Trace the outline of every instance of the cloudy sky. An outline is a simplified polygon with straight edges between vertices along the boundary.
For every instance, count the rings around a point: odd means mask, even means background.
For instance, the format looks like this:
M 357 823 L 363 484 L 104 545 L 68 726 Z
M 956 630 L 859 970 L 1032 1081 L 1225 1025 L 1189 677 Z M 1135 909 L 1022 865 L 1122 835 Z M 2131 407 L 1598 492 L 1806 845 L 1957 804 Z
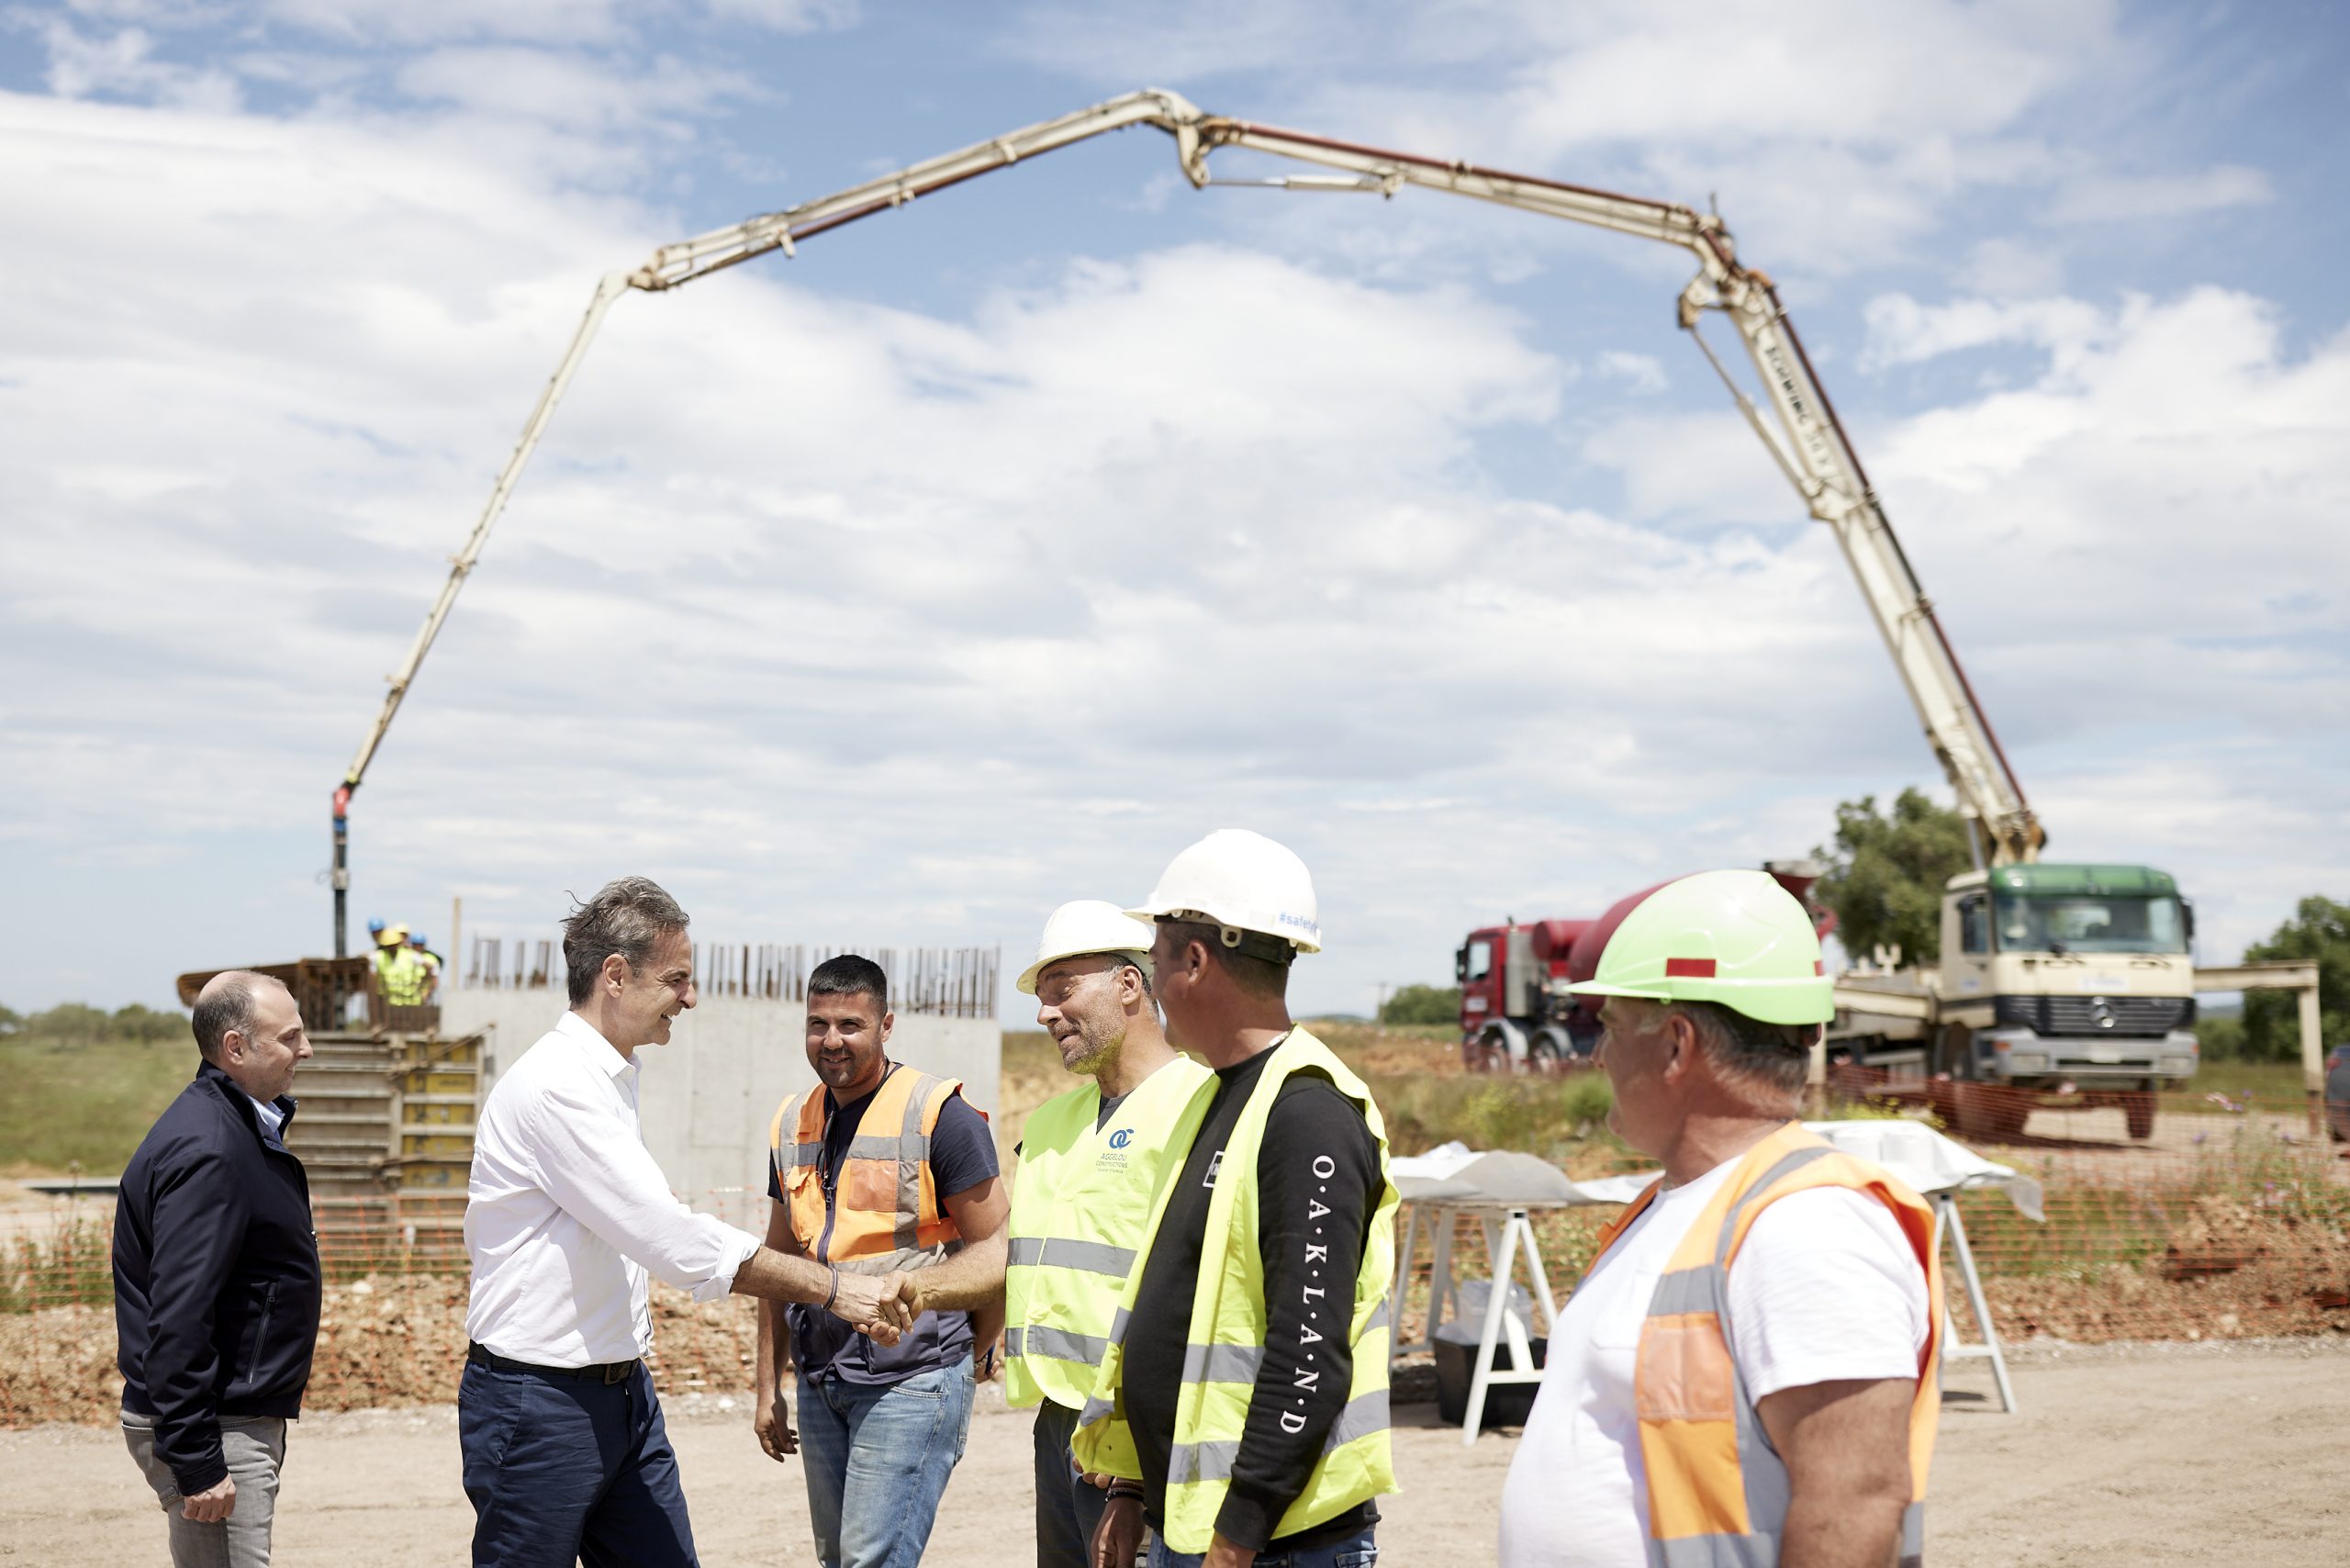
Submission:
M 1610 0 L 1591 4 L 866 6 L 850 1 L 12 0 L 0 22 L 0 1002 L 165 1000 L 176 970 L 328 948 L 329 796 L 597 277 L 666 242 L 1147 84 L 1230 114 L 1705 205 L 1779 283 L 2061 857 L 2171 868 L 2199 902 L 2206 959 L 2227 962 L 2312 890 L 2350 897 L 2350 317 L 2340 290 L 2350 22 L 2331 4 Z M 1025 946 L 1061 899 L 1140 897 L 1169 855 L 1209 827 L 1251 825 L 1295 846 L 1316 874 L 1329 946 L 1298 971 L 1306 1008 L 1366 1011 L 1377 983 L 1446 980 L 1460 933 L 1505 915 L 1583 914 L 1664 875 L 1808 851 L 1842 799 L 1942 781 L 1850 577 L 1673 321 L 1680 253 L 1457 200 L 1189 189 L 1162 135 L 1142 129 L 1055 154 L 668 295 L 621 299 L 354 804 L 354 913 L 543 936 L 573 890 L 634 870 L 667 882 L 717 940 Z

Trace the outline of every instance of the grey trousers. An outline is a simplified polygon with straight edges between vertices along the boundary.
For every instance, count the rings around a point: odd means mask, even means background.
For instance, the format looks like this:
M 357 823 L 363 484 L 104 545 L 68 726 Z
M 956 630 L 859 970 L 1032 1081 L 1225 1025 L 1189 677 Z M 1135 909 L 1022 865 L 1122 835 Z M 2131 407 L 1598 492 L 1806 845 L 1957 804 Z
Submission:
M 186 1520 L 182 1512 L 183 1498 L 172 1470 L 155 1455 L 151 1417 L 125 1411 L 121 1418 L 128 1446 L 165 1512 L 172 1562 L 175 1568 L 265 1568 L 270 1560 L 274 1506 L 285 1450 L 286 1423 L 283 1418 L 225 1417 L 219 1418 L 224 1459 L 236 1489 L 231 1513 L 226 1521 L 206 1524 Z

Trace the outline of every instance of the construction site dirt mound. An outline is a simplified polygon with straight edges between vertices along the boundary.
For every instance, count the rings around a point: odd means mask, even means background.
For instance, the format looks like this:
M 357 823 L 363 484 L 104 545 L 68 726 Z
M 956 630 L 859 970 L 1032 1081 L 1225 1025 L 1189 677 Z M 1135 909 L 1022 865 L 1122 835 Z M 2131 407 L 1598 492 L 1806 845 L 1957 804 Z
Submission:
M 2199 1197 L 2155 1258 L 2083 1271 L 2079 1277 L 1994 1277 L 1985 1283 L 1997 1324 L 2009 1338 L 2042 1336 L 2079 1343 L 2152 1338 L 2199 1339 L 2350 1333 L 2350 1235 L 2331 1219 L 2294 1215 L 2229 1193 Z
M 454 1400 L 465 1352 L 466 1281 L 461 1276 L 377 1277 L 327 1288 L 306 1410 L 330 1411 L 446 1404 Z M 0 1316 L 0 1427 L 22 1427 L 55 1421 L 92 1424 L 111 1422 L 120 1407 L 122 1381 L 116 1364 L 115 1327 L 111 1307 L 73 1306 Z M 651 1297 L 656 1350 L 650 1364 L 663 1394 L 742 1392 L 750 1386 L 755 1354 L 755 1319 L 749 1298 L 733 1296 L 703 1305 L 657 1283 Z

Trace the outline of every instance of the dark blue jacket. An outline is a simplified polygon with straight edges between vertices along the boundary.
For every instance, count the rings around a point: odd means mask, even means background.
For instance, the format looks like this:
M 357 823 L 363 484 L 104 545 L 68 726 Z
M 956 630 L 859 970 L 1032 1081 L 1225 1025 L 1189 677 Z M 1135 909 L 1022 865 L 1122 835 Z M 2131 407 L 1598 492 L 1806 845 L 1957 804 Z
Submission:
M 296 1417 L 308 1377 L 320 1312 L 320 1272 L 305 1169 L 277 1138 L 264 1136 L 253 1102 L 208 1061 L 151 1129 L 122 1175 L 112 1251 L 123 1408 L 155 1417 L 155 1446 L 185 1495 L 202 1492 L 226 1476 L 218 1420 L 223 1415 Z M 296 1102 L 282 1097 L 274 1104 L 291 1119 Z

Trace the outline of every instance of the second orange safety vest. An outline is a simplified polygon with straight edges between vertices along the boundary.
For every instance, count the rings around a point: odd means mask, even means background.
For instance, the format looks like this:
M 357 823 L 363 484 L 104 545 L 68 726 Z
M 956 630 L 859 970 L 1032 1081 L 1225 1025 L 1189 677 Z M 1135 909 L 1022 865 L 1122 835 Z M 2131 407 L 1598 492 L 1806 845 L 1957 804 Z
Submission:
M 961 1082 L 894 1065 L 867 1103 L 835 1178 L 832 1201 L 827 1203 L 822 1167 L 828 1120 L 828 1096 L 822 1085 L 782 1101 L 770 1128 L 771 1159 L 800 1248 L 810 1259 L 861 1272 L 881 1272 L 931 1263 L 960 1249 L 960 1233 L 941 1204 L 929 1159 L 929 1141 L 946 1102 L 963 1088 Z
M 1944 1293 L 1930 1205 L 1883 1169 L 1841 1152 L 1795 1122 L 1756 1144 L 1692 1225 L 1659 1280 L 1639 1333 L 1635 1366 L 1634 1398 L 1650 1495 L 1649 1562 L 1652 1568 L 1774 1568 L 1793 1491 L 1786 1468 L 1769 1442 L 1727 1339 L 1729 1271 L 1756 1216 L 1772 1203 L 1798 1192 L 1833 1186 L 1865 1193 L 1892 1212 L 1927 1275 L 1930 1322 L 1908 1429 L 1912 1497 L 1902 1520 L 1900 1563 L 1914 1568 L 1922 1559 L 1923 1506 L 1941 1399 L 1938 1374 Z M 1647 1208 L 1662 1185 L 1648 1187 L 1601 1235 L 1600 1254 Z

